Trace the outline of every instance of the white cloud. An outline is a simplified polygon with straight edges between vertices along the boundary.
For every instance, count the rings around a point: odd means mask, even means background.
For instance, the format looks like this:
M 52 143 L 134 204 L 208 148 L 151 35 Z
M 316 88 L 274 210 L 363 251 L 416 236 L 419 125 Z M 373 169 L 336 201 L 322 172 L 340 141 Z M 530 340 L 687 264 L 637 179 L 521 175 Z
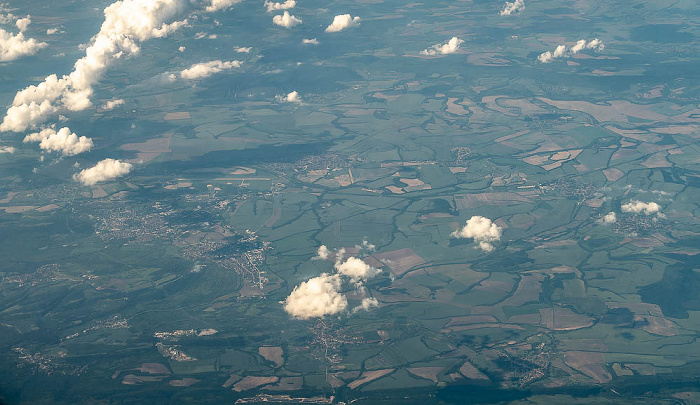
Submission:
M 155 37 L 163 37 L 188 24 L 188 20 L 169 22 L 186 7 L 183 0 L 154 0 L 150 1 L 130 0 L 121 0 L 113 3 L 104 9 L 105 18 L 99 32 L 90 40 L 90 44 L 85 49 L 85 56 L 75 62 L 72 72 L 59 78 L 55 74 L 48 76 L 41 84 L 29 86 L 17 93 L 0 126 L 0 131 L 22 132 L 28 128 L 33 128 L 47 120 L 50 116 L 67 110 L 80 111 L 90 107 L 94 84 L 102 77 L 108 67 L 115 61 L 138 52 L 139 48 L 136 42 L 142 42 Z
M 31 17 L 32 16 L 28 15 L 24 18 L 21 18 L 17 20 L 15 24 L 20 31 L 21 32 L 25 32 L 28 27 L 31 23 Z
M 480 248 L 484 251 L 489 252 L 495 248 L 492 243 L 501 240 L 502 228 L 497 225 L 487 218 L 480 216 L 472 216 L 463 228 L 452 233 L 451 236 L 457 238 L 471 238 L 478 243 Z
M 342 259 L 338 259 L 334 266 L 340 275 L 341 274 L 350 277 L 353 282 L 369 279 L 381 273 L 381 269 L 377 269 L 367 264 L 361 259 L 354 257 L 349 257 L 346 261 L 342 262 Z
M 286 0 L 285 2 L 281 3 L 274 2 L 267 0 L 264 3 L 268 13 L 269 12 L 280 10 L 285 10 L 293 8 L 297 5 L 295 0 Z
M 89 186 L 93 185 L 99 182 L 109 181 L 125 175 L 131 171 L 132 167 L 130 163 L 118 161 L 114 159 L 108 158 L 99 162 L 91 168 L 83 170 L 73 176 L 74 181 L 78 181 L 84 185 Z
M 183 52 L 187 49 L 186 48 L 185 46 L 180 46 L 178 49 L 178 51 L 182 53 Z
M 325 32 L 338 32 L 351 27 L 359 26 L 361 20 L 359 16 L 351 17 L 351 14 L 345 14 L 341 15 L 336 15 L 333 21 L 325 30 Z
M 353 313 L 359 312 L 361 310 L 369 311 L 373 308 L 378 307 L 379 304 L 377 299 L 375 298 L 367 297 L 362 299 L 360 305 L 359 305 L 352 310 Z
M 11 154 L 15 152 L 15 148 L 11 146 L 0 146 L 0 154 Z
M 234 47 L 234 51 L 238 53 L 249 53 L 252 49 L 252 47 L 240 47 L 236 46 L 238 47 Z
M 208 12 L 213 12 L 229 8 L 235 4 L 239 3 L 242 0 L 211 0 L 209 6 L 204 9 Z
M 241 62 L 237 61 L 224 61 L 216 60 L 213 61 L 195 64 L 190 67 L 190 68 L 182 70 L 179 74 L 180 78 L 188 80 L 192 80 L 205 78 L 222 71 L 240 67 Z
M 321 260 L 327 260 L 330 256 L 330 250 L 324 245 L 322 245 L 318 248 L 316 257 L 314 257 L 314 259 Z
M 273 23 L 276 25 L 281 26 L 286 28 L 290 28 L 294 26 L 302 23 L 302 20 L 292 15 L 288 11 L 284 11 L 283 15 L 277 15 L 273 17 Z
M 122 99 L 116 99 L 114 100 L 110 100 L 103 104 L 101 108 L 104 110 L 111 110 L 115 108 L 124 104 L 126 102 Z
M 622 212 L 637 213 L 643 213 L 646 215 L 651 215 L 660 211 L 661 208 L 659 204 L 652 202 L 646 203 L 641 201 L 635 200 L 631 200 L 631 201 L 621 206 Z
M 315 38 L 311 38 L 313 39 L 304 39 L 302 40 L 302 44 L 309 45 L 318 45 L 319 43 L 319 41 Z
M 377 246 L 369 242 L 365 239 L 360 245 L 356 245 L 355 248 L 359 250 L 363 250 L 364 249 L 368 251 L 375 251 Z
M 301 99 L 297 91 L 293 91 L 285 95 L 279 95 L 276 97 L 277 101 L 284 102 L 295 102 L 300 103 Z
M 341 281 L 339 274 L 331 275 L 324 273 L 319 276 L 302 283 L 294 289 L 285 301 L 284 308 L 285 311 L 296 318 L 307 319 L 340 313 L 346 309 L 348 304 L 347 298 L 340 293 Z
M 603 217 L 600 221 L 606 224 L 611 224 L 616 222 L 617 221 L 617 217 L 615 212 L 610 212 L 604 216 Z
M 16 34 L 0 29 L 0 60 L 5 62 L 15 60 L 21 57 L 35 54 L 38 51 L 48 46 L 47 43 L 37 41 L 33 38 L 26 38 L 22 32 Z
M 460 45 L 465 41 L 457 37 L 452 37 L 447 43 L 443 44 L 436 44 L 431 47 L 420 52 L 421 54 L 426 55 L 451 54 L 457 51 L 460 47 Z
M 566 45 L 560 45 L 553 51 L 548 51 L 543 53 L 538 56 L 538 60 L 542 63 L 548 63 L 559 58 L 568 58 L 586 49 L 591 49 L 597 52 L 604 50 L 604 43 L 599 39 L 597 38 L 587 42 L 586 40 L 582 39 L 576 42 L 576 44 L 571 47 L 567 47 Z
M 39 132 L 30 134 L 25 137 L 23 143 L 36 142 L 40 142 L 40 149 L 51 152 L 53 151 L 60 152 L 65 156 L 73 156 L 90 150 L 94 145 L 92 139 L 72 133 L 68 127 L 63 127 L 57 131 L 53 128 L 46 128 Z
M 510 15 L 515 12 L 517 12 L 525 8 L 524 0 L 515 0 L 512 2 L 507 2 L 504 4 L 504 8 L 501 10 L 500 15 L 502 16 L 506 16 Z
M 46 34 L 49 35 L 53 35 L 57 34 L 61 32 L 59 28 L 50 28 L 46 30 Z

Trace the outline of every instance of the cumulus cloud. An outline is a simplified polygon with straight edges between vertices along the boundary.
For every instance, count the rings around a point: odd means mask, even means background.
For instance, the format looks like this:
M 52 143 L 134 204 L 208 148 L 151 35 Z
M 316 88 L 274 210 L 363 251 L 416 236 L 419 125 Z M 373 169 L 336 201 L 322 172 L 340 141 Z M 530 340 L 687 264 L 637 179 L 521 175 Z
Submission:
M 500 13 L 501 16 L 507 16 L 512 14 L 513 13 L 518 12 L 523 9 L 525 8 L 524 0 L 515 0 L 512 2 L 507 2 L 505 3 L 503 8 Z
M 487 252 L 493 251 L 494 247 L 492 243 L 501 240 L 502 228 L 495 224 L 489 219 L 482 216 L 472 216 L 466 223 L 464 227 L 452 233 L 451 236 L 455 238 L 472 238 L 475 242 L 479 244 L 479 248 Z
M 347 298 L 339 292 L 342 283 L 339 274 L 331 275 L 324 273 L 319 276 L 302 283 L 295 288 L 285 301 L 284 310 L 294 317 L 302 319 L 307 319 L 340 313 L 346 309 L 348 305 Z
M 15 34 L 13 34 L 3 29 L 0 29 L 0 61 L 12 61 L 24 56 L 32 55 L 49 45 L 46 43 L 37 41 L 33 38 L 26 38 L 22 32 Z
M 65 156 L 71 156 L 90 151 L 94 145 L 92 139 L 83 136 L 79 136 L 74 133 L 67 127 L 63 127 L 57 131 L 53 128 L 46 128 L 39 132 L 30 134 L 25 137 L 23 143 L 38 142 L 41 149 L 50 152 L 60 152 Z
M 288 11 L 284 11 L 283 15 L 277 15 L 273 17 L 273 23 L 276 25 L 281 26 L 286 28 L 290 28 L 294 26 L 302 23 L 302 20 L 292 15 Z
M 553 51 L 548 51 L 543 53 L 538 56 L 538 60 L 542 63 L 548 63 L 559 58 L 568 58 L 586 49 L 591 49 L 597 52 L 604 50 L 604 43 L 599 39 L 597 38 L 587 42 L 586 40 L 582 39 L 576 42 L 577 43 L 570 47 L 566 45 L 560 45 Z
M 376 245 L 373 244 L 364 239 L 361 244 L 355 246 L 356 249 L 360 250 L 375 251 L 376 249 Z
M 369 311 L 373 308 L 378 307 L 379 304 L 377 299 L 375 298 L 367 297 L 362 299 L 360 305 L 359 305 L 352 310 L 353 313 L 359 312 L 361 310 Z
M 24 18 L 21 18 L 17 20 L 15 24 L 20 31 L 21 32 L 25 32 L 28 27 L 31 23 L 31 17 L 32 16 L 28 15 Z
M 128 174 L 132 168 L 132 164 L 109 158 L 107 158 L 99 162 L 94 166 L 88 169 L 85 169 L 73 176 L 74 181 L 78 181 L 84 185 L 89 186 L 93 185 L 99 182 L 109 181 Z
M 213 12 L 229 8 L 235 4 L 239 3 L 242 0 L 211 0 L 210 5 L 209 5 L 204 9 L 208 12 Z
M 359 26 L 361 20 L 359 16 L 352 17 L 350 14 L 345 14 L 341 15 L 336 15 L 333 21 L 325 30 L 325 32 L 338 32 L 351 27 Z
M 301 99 L 297 91 L 293 91 L 285 95 L 280 95 L 276 96 L 277 101 L 282 102 L 293 102 L 300 103 Z
M 284 2 L 274 2 L 267 0 L 264 3 L 268 13 L 269 12 L 280 10 L 285 10 L 293 8 L 297 5 L 295 0 L 287 0 Z
M 113 3 L 104 9 L 105 18 L 99 32 L 93 36 L 85 50 L 85 56 L 75 62 L 71 73 L 60 78 L 55 74 L 50 75 L 40 84 L 32 85 L 17 93 L 0 126 L 0 131 L 8 131 L 21 132 L 44 122 L 52 115 L 65 111 L 79 111 L 90 107 L 94 84 L 102 77 L 108 67 L 117 60 L 138 52 L 139 48 L 138 43 L 153 38 L 163 37 L 188 24 L 187 20 L 171 21 L 185 8 L 185 2 L 181 0 L 154 0 L 150 1 L 130 0 L 121 0 Z
M 431 56 L 440 54 L 445 55 L 455 53 L 460 47 L 460 45 L 465 41 L 457 37 L 452 37 L 447 43 L 443 44 L 436 44 L 431 47 L 420 52 L 423 55 L 429 55 Z
M 330 250 L 324 245 L 320 245 L 317 251 L 317 255 L 313 258 L 315 259 L 320 260 L 327 260 L 330 256 Z
M 249 53 L 252 49 L 252 47 L 234 47 L 234 51 L 238 53 Z
M 104 110 L 111 110 L 115 108 L 124 104 L 126 102 L 122 99 L 116 99 L 114 100 L 110 100 L 103 104 L 101 108 Z
M 240 61 L 224 61 L 217 60 L 213 61 L 195 64 L 190 67 L 190 68 L 182 70 L 178 75 L 171 74 L 169 79 L 173 80 L 179 77 L 186 80 L 195 80 L 209 77 L 222 71 L 240 67 L 241 63 Z
M 61 32 L 59 28 L 50 28 L 46 30 L 46 34 L 49 35 L 53 35 L 57 34 Z
M 318 45 L 319 43 L 319 41 L 315 38 L 311 38 L 313 39 L 304 39 L 302 40 L 302 44 L 309 45 Z
M 358 258 L 354 257 L 350 257 L 344 262 L 340 258 L 335 264 L 335 268 L 338 272 L 340 274 L 350 277 L 353 282 L 369 279 L 381 273 L 381 269 L 374 268 Z
M 11 146 L 0 146 L 0 154 L 11 154 L 15 152 L 15 148 Z
M 659 212 L 661 208 L 659 204 L 652 202 L 646 203 L 641 201 L 635 200 L 631 200 L 631 201 L 621 206 L 621 210 L 624 212 L 633 213 L 643 213 L 646 215 L 651 215 Z
M 610 212 L 608 213 L 602 217 L 601 222 L 607 224 L 611 224 L 616 222 L 617 220 L 617 216 L 615 212 Z

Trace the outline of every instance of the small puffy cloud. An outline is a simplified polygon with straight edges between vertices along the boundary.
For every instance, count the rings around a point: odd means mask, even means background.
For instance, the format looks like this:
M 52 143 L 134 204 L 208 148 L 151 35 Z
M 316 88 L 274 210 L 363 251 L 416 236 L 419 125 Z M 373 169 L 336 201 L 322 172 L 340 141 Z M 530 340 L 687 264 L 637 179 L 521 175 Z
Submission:
M 300 103 L 301 99 L 297 91 L 293 91 L 285 95 L 280 95 L 276 97 L 278 101 L 283 102 L 295 102 Z
M 74 180 L 79 182 L 86 186 L 91 186 L 99 182 L 109 181 L 128 174 L 132 168 L 132 164 L 109 158 L 107 158 L 99 162 L 94 166 L 88 169 L 85 169 L 73 176 Z
M 543 53 L 538 56 L 538 60 L 542 63 L 548 63 L 559 58 L 568 58 L 586 49 L 591 49 L 597 52 L 604 50 L 604 43 L 599 39 L 597 38 L 587 42 L 586 40 L 582 39 L 576 42 L 577 43 L 570 47 L 566 45 L 560 45 L 553 51 L 548 51 Z
M 501 16 L 507 16 L 512 14 L 521 10 L 525 8 L 524 0 L 515 0 L 512 2 L 507 2 L 505 3 L 503 8 L 500 13 Z
M 367 297 L 362 299 L 360 305 L 359 305 L 352 310 L 353 313 L 359 312 L 361 310 L 369 311 L 373 308 L 378 307 L 379 304 L 377 299 L 375 298 Z
M 319 276 L 311 279 L 298 285 L 285 300 L 284 310 L 294 317 L 302 319 L 307 319 L 336 314 L 345 310 L 348 304 L 347 298 L 340 293 L 341 281 L 339 274 L 331 275 L 324 273 Z
M 234 47 L 234 51 L 238 53 L 249 53 L 252 49 L 252 47 Z
M 239 3 L 242 0 L 211 0 L 209 5 L 205 7 L 205 11 L 209 12 L 213 12 L 229 8 L 235 4 Z
M 342 30 L 360 25 L 361 18 L 358 16 L 353 17 L 349 14 L 345 14 L 341 15 L 336 15 L 333 21 L 324 31 L 329 33 L 342 31 Z
M 182 53 L 183 52 L 187 49 L 186 48 L 185 46 L 180 46 L 178 49 L 178 51 Z
M 36 142 L 40 142 L 40 149 L 50 152 L 60 152 L 65 156 L 71 156 L 90 151 L 94 145 L 92 140 L 84 136 L 79 136 L 71 132 L 67 126 L 56 131 L 54 128 L 46 128 L 39 132 L 30 134 L 25 137 L 23 143 Z
M 110 100 L 105 103 L 100 107 L 104 110 L 111 110 L 115 108 L 124 104 L 126 102 L 122 99 L 117 99 L 113 100 Z
M 292 15 L 288 11 L 284 11 L 283 15 L 277 15 L 273 17 L 273 23 L 276 25 L 281 26 L 285 28 L 290 28 L 294 26 L 302 23 L 302 20 Z
M 296 1 L 294 0 L 287 0 L 284 2 L 274 2 L 267 0 L 264 3 L 268 13 L 269 12 L 281 10 L 287 10 L 295 7 L 296 5 Z
M 21 32 L 25 32 L 28 27 L 31 23 L 31 17 L 32 16 L 28 15 L 24 18 L 21 18 L 17 20 L 15 24 L 20 31 Z
M 0 154 L 11 154 L 15 152 L 15 148 L 11 146 L 0 146 Z
M 631 201 L 621 206 L 621 210 L 624 212 L 633 213 L 643 213 L 646 215 L 651 215 L 659 212 L 661 208 L 659 204 L 652 202 L 646 203 L 641 201 L 635 200 L 631 200 Z
M 46 34 L 49 35 L 53 35 L 57 34 L 61 32 L 59 28 L 50 28 L 46 30 Z
M 445 55 L 455 53 L 460 47 L 460 45 L 465 41 L 457 37 L 452 37 L 447 43 L 443 44 L 436 44 L 431 47 L 420 52 L 423 55 L 429 55 L 431 56 L 440 54 Z
M 601 222 L 607 224 L 611 224 L 616 222 L 617 221 L 617 217 L 615 212 L 610 212 L 606 214 L 606 215 L 602 217 Z
M 335 267 L 339 274 L 341 274 L 350 277 L 354 282 L 371 278 L 381 273 L 381 270 L 373 267 L 367 264 L 361 259 L 354 257 L 349 257 L 346 261 L 342 262 L 340 259 L 335 263 Z
M 494 249 L 493 242 L 498 242 L 501 238 L 502 232 L 502 228 L 497 225 L 487 218 L 480 216 L 472 216 L 466 223 L 464 227 L 452 233 L 451 236 L 457 238 L 472 238 L 479 246 L 483 251 L 489 252 Z
M 318 248 L 316 257 L 313 259 L 327 260 L 330 256 L 330 250 L 324 245 L 322 245 Z
M 21 57 L 35 54 L 38 51 L 48 46 L 47 43 L 37 41 L 32 38 L 26 38 L 22 32 L 16 34 L 0 29 L 0 61 L 6 62 L 15 60 Z
M 192 65 L 190 68 L 182 70 L 179 74 L 180 79 L 193 80 L 205 78 L 222 71 L 240 67 L 241 63 L 240 61 L 224 61 L 216 60 L 214 61 L 206 62 Z
M 302 40 L 302 44 L 307 45 L 318 45 L 319 43 L 319 41 L 315 38 L 311 38 L 313 39 L 304 39 Z
M 362 244 L 356 245 L 355 248 L 359 250 L 375 251 L 377 246 L 369 242 L 365 239 L 366 240 L 363 240 Z

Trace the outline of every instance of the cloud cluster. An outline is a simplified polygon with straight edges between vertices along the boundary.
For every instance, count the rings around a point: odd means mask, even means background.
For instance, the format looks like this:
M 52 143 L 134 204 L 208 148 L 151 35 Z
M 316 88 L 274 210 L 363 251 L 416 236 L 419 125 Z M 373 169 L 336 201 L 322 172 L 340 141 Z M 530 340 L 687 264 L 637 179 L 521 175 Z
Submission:
M 307 319 L 340 313 L 346 309 L 348 305 L 347 298 L 339 292 L 342 282 L 339 274 L 331 275 L 324 273 L 319 276 L 302 283 L 295 288 L 285 301 L 284 310 L 294 317 L 302 319 Z
M 73 176 L 74 180 L 79 182 L 86 186 L 90 186 L 100 182 L 109 181 L 128 174 L 132 168 L 132 164 L 109 158 L 107 158 L 99 162 L 91 168 L 83 170 Z
M 183 10 L 186 3 L 182 0 L 154 0 L 150 1 L 130 0 L 121 0 L 113 3 L 104 9 L 105 18 L 99 32 L 91 38 L 90 43 L 85 50 L 85 56 L 75 62 L 71 73 L 60 78 L 55 74 L 50 75 L 40 84 L 32 85 L 17 93 L 0 126 L 0 131 L 8 131 L 21 132 L 45 122 L 50 116 L 65 111 L 79 111 L 90 107 L 94 84 L 102 77 L 108 67 L 117 60 L 138 52 L 139 48 L 138 43 L 153 38 L 163 37 L 188 24 L 187 20 L 169 22 Z
M 63 127 L 57 131 L 53 128 L 45 128 L 39 132 L 30 134 L 25 137 L 23 143 L 38 142 L 41 149 L 50 152 L 59 152 L 65 156 L 71 156 L 90 151 L 94 145 L 92 139 L 83 136 L 79 136 L 74 133 L 67 127 Z
M 21 57 L 31 55 L 48 46 L 47 43 L 37 41 L 33 38 L 26 38 L 22 32 L 15 34 L 13 34 L 3 29 L 0 29 L 0 61 L 6 62 L 15 60 Z
M 659 204 L 652 202 L 646 203 L 641 201 L 635 200 L 631 200 L 631 201 L 621 206 L 621 210 L 624 212 L 633 213 L 643 213 L 646 215 L 651 215 L 659 212 L 661 208 Z
M 178 75 L 181 78 L 187 80 L 193 80 L 206 78 L 222 71 L 240 67 L 241 63 L 240 61 L 226 61 L 216 60 L 214 61 L 200 63 L 192 65 L 190 68 L 182 70 Z M 171 74 L 169 77 L 172 81 L 178 76 Z
M 290 28 L 294 26 L 302 23 L 302 20 L 292 15 L 288 11 L 284 11 L 283 15 L 275 15 L 273 18 L 273 23 L 276 25 L 281 26 L 285 28 Z
M 11 146 L 0 146 L 0 154 L 11 154 L 15 152 L 15 148 Z
M 336 15 L 333 21 L 324 31 L 329 33 L 342 31 L 342 30 L 360 25 L 361 18 L 358 16 L 353 17 L 349 14 L 345 14 L 341 15 Z
M 209 12 L 213 12 L 229 8 L 235 4 L 236 4 L 243 0 L 211 0 L 210 5 L 209 5 L 205 7 L 205 11 Z
M 441 55 L 451 54 L 457 51 L 460 47 L 460 45 L 465 41 L 457 37 L 452 37 L 447 43 L 443 44 L 436 44 L 427 49 L 420 52 L 420 54 L 425 55 L 433 56 L 434 55 L 443 54 Z
M 598 52 L 604 50 L 604 43 L 599 39 L 597 38 L 587 42 L 587 41 L 583 39 L 579 40 L 573 47 L 567 47 L 567 45 L 560 45 L 553 51 L 548 51 L 539 55 L 537 59 L 542 63 L 548 63 L 559 58 L 568 58 L 586 49 L 591 49 Z
M 319 43 L 319 41 L 315 38 L 311 38 L 313 39 L 304 39 L 302 40 L 302 44 L 307 45 L 318 45 Z
M 502 228 L 495 224 L 489 219 L 482 216 L 472 216 L 466 223 L 464 227 L 452 233 L 451 236 L 455 238 L 472 238 L 475 242 L 479 244 L 479 248 L 488 253 L 494 249 L 493 242 L 498 242 L 501 238 L 502 232 Z
M 377 300 L 367 296 L 367 288 L 363 285 L 365 281 L 381 273 L 380 269 L 372 267 L 359 258 L 353 256 L 343 261 L 344 249 L 340 249 L 334 255 L 325 245 L 321 245 L 318 249 L 317 254 L 312 260 L 325 260 L 335 256 L 334 267 L 338 273 L 332 274 L 324 273 L 317 277 L 312 278 L 298 285 L 286 299 L 284 305 L 284 310 L 295 318 L 307 319 L 329 315 L 337 314 L 346 310 L 348 305 L 347 297 L 341 291 L 344 281 L 350 281 L 362 298 L 361 303 L 350 312 L 355 313 L 360 310 L 368 310 L 379 305 Z M 375 246 L 364 240 L 362 245 L 358 245 L 362 250 Z
M 512 14 L 521 10 L 525 8 L 524 0 L 513 0 L 515 1 L 505 3 L 503 8 L 500 13 L 501 16 L 507 16 Z
M 267 10 L 267 12 L 271 12 L 281 10 L 285 10 L 293 8 L 297 5 L 295 0 L 286 0 L 285 2 L 281 3 L 274 2 L 267 0 L 264 3 L 264 4 Z
M 26 17 L 18 19 L 15 24 L 20 31 L 21 32 L 22 32 L 26 31 L 28 27 L 31 23 L 31 17 L 32 16 L 28 15 Z

